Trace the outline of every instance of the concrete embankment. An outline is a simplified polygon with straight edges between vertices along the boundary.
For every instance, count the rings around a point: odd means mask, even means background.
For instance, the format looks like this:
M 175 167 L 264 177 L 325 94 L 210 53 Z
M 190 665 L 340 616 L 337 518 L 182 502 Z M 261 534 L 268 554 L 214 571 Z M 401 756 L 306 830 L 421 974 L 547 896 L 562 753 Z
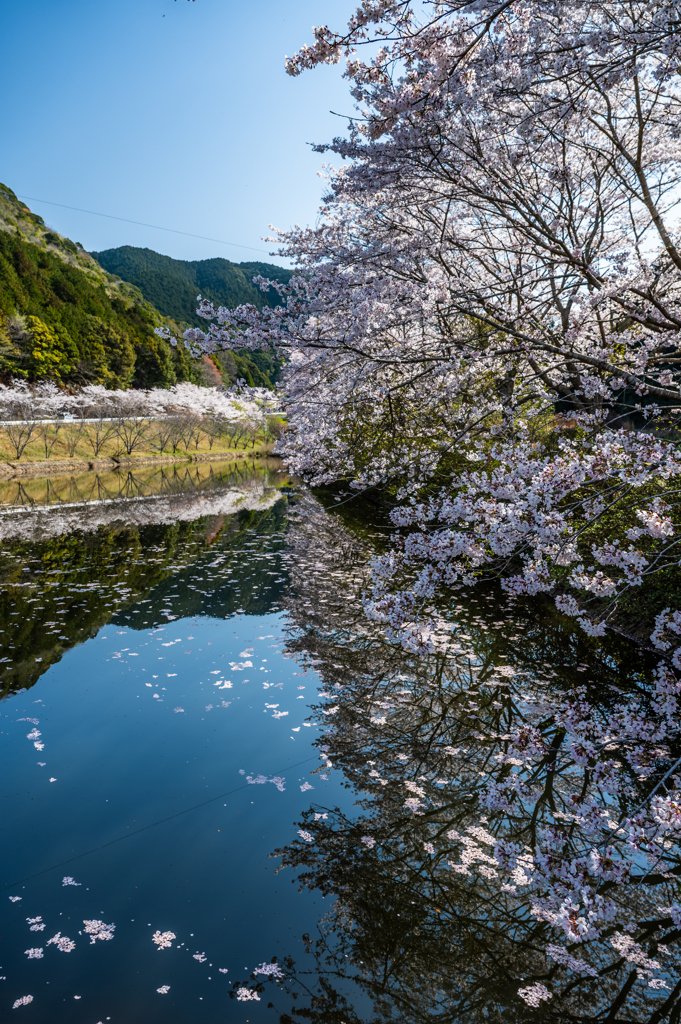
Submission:
M 200 453 L 192 455 L 132 456 L 128 457 L 83 459 L 69 459 L 0 463 L 0 479 L 8 479 L 19 477 L 77 474 L 89 471 L 101 472 L 145 466 L 180 464 L 214 461 L 224 462 L 255 458 L 272 457 L 271 447 L 260 447 L 247 451 L 239 451 L 212 453 Z

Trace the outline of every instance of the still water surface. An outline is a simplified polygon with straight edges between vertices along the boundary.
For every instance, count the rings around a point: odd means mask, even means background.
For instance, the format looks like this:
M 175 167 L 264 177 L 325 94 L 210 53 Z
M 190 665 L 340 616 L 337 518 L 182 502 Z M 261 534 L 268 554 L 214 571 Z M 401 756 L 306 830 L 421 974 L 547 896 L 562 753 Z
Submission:
M 55 522 L 35 510 L 5 518 L 6 539 L 2 550 L 2 746 L 3 802 L 2 1013 L 9 1013 L 16 997 L 35 996 L 21 1015 L 31 1021 L 101 1021 L 276 1020 L 263 999 L 242 1004 L 228 999 L 229 988 L 261 962 L 292 953 L 323 911 L 321 896 L 300 894 L 268 855 L 296 835 L 295 822 L 314 794 L 326 802 L 347 802 L 338 781 L 309 774 L 321 766 L 314 744 L 320 728 L 308 720 L 318 678 L 303 658 L 282 657 L 286 614 L 279 606 L 290 576 L 281 554 L 285 551 L 287 477 L 261 469 L 216 469 L 189 487 L 166 473 L 163 487 L 146 486 L 146 507 L 106 506 L 106 521 L 85 532 L 73 528 L 75 510 L 84 523 L 99 507 L 61 508 L 52 500 Z M 93 941 L 83 930 L 85 919 L 115 924 L 113 938 Z M 77 943 L 68 954 L 46 942 L 58 932 Z M 176 933 L 170 948 L 159 949 L 151 939 L 155 931 Z M 167 496 L 182 496 L 182 520 L 167 510 Z M 27 958 L 27 948 L 43 948 L 43 958 Z M 41 930 L 31 931 L 26 918 L 40 918 Z M 248 784 L 259 775 L 283 781 Z M 56 480 L 51 495 L 68 483 Z M 70 875 L 78 885 L 61 884 Z
M 420 659 L 394 648 L 364 616 L 360 602 L 370 556 L 384 541 L 376 510 L 343 507 L 343 519 L 272 466 L 251 464 L 140 471 L 106 479 L 32 481 L 29 489 L 7 484 L 0 497 L 0 641 L 2 796 L 0 1015 L 36 1022 L 266 1022 L 306 1020 L 321 1024 L 565 1021 L 658 1022 L 675 1019 L 679 934 L 668 933 L 663 989 L 651 990 L 604 942 L 589 951 L 593 973 L 578 977 L 546 961 L 547 928 L 528 915 L 524 893 L 500 886 L 480 838 L 478 795 L 497 771 L 503 736 L 547 687 L 569 693 L 583 686 L 601 707 L 649 677 L 653 662 L 625 638 L 591 641 L 542 604 L 513 605 L 494 590 L 462 597 L 448 609 L 455 648 Z M 678 879 L 624 893 L 625 910 L 644 931 L 659 930 L 657 906 L 678 898 Z M 516 994 L 532 978 L 551 985 L 552 1003 L 533 1011 Z M 275 957 L 284 982 L 251 972 Z M 516 828 L 530 842 L 535 824 L 530 813 Z M 76 943 L 69 953 L 48 941 L 58 933 Z M 246 985 L 257 999 L 229 998 Z M 172 931 L 163 949 L 152 936 Z M 14 1001 L 30 994 L 34 1000 L 13 1010 Z M 404 811 L 410 794 L 421 810 Z

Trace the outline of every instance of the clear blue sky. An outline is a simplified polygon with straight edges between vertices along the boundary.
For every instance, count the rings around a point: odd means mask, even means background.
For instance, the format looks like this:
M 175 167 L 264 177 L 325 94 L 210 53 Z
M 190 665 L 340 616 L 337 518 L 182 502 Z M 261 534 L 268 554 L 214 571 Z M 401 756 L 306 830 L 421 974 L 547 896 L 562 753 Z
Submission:
M 0 179 L 19 194 L 265 249 L 263 254 L 79 213 L 33 201 L 26 203 L 55 229 L 95 251 L 127 244 L 148 247 L 178 258 L 197 259 L 220 255 L 235 260 L 267 259 L 269 222 L 281 227 L 314 222 L 322 185 L 317 175 L 324 158 L 312 152 L 306 143 L 324 141 L 343 131 L 346 123 L 329 112 L 350 113 L 353 108 L 340 66 L 320 69 L 291 79 L 282 64 L 303 42 L 310 42 L 312 24 L 345 25 L 355 0 L 53 0 L 0 0 L 0 86 L 2 98 Z

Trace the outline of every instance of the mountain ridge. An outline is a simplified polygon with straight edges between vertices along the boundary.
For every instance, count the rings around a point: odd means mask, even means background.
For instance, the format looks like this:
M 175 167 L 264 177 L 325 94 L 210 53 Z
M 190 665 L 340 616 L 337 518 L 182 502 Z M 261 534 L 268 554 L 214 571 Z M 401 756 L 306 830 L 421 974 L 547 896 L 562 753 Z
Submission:
M 258 261 L 248 261 L 238 264 L 221 257 L 190 261 L 178 260 L 147 248 L 122 246 L 117 248 L 90 253 L 105 271 L 126 282 L 163 314 L 183 326 L 206 328 L 206 320 L 196 315 L 197 294 L 219 305 L 230 307 L 250 303 L 261 309 L 266 303 L 273 306 L 281 303 L 278 293 L 272 288 L 265 295 L 251 280 L 257 275 L 287 283 L 294 272 L 287 268 Z M 241 377 L 250 385 L 270 387 L 277 381 L 282 365 L 281 360 L 269 352 L 225 350 L 214 355 L 213 360 L 225 378 L 232 382 Z
M 287 269 L 259 263 L 237 265 L 225 260 L 177 261 L 151 250 L 123 247 L 103 253 L 127 253 L 130 276 L 139 278 L 137 253 L 143 253 L 146 264 L 154 264 L 155 290 L 144 279 L 145 288 L 106 268 L 80 245 L 48 227 L 40 216 L 32 212 L 7 185 L 0 184 L 0 379 L 53 380 L 68 387 L 98 382 L 108 387 L 164 387 L 186 379 L 198 384 L 233 383 L 241 377 L 250 385 L 271 387 L 277 378 L 281 363 L 269 353 L 224 352 L 211 359 L 194 360 L 183 347 L 174 348 L 154 333 L 157 326 L 166 326 L 177 336 L 188 326 L 206 323 L 195 316 L 197 265 L 206 297 L 225 305 L 251 301 L 262 306 L 265 299 L 249 278 L 260 272 L 291 277 Z M 150 299 L 150 294 L 160 294 L 162 309 Z M 170 308 L 178 312 L 176 318 L 163 311 Z
M 219 305 L 233 307 L 240 304 L 251 303 L 259 308 L 266 304 L 275 305 L 280 303 L 279 295 L 271 288 L 265 296 L 252 281 L 258 274 L 287 284 L 293 272 L 287 268 L 259 261 L 248 261 L 237 264 L 220 256 L 199 260 L 178 260 L 150 249 L 131 246 L 121 247 L 90 253 L 103 269 L 132 284 L 163 314 L 191 326 L 205 326 L 206 321 L 196 315 L 197 294 Z

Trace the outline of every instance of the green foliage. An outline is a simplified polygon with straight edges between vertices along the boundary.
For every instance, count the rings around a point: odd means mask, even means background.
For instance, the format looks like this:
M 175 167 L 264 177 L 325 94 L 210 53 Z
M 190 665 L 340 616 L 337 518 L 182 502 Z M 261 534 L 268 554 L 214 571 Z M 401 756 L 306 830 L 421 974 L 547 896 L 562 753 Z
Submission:
M 279 439 L 286 427 L 286 421 L 279 416 L 273 415 L 268 417 L 266 423 L 267 432 L 272 438 Z
M 207 322 L 196 315 L 197 293 L 219 305 L 231 307 L 244 303 L 252 303 L 261 309 L 265 303 L 264 296 L 251 280 L 257 273 L 286 283 L 290 279 L 292 271 L 279 266 L 255 262 L 236 264 L 222 258 L 193 261 L 176 260 L 151 250 L 128 246 L 91 253 L 103 268 L 138 287 L 146 299 L 165 315 L 178 321 L 205 328 Z M 271 290 L 266 297 L 270 305 L 278 304 L 279 297 Z
M 154 333 L 154 328 L 164 320 L 149 304 L 113 288 L 107 289 L 103 282 L 48 248 L 25 241 L 20 235 L 0 230 L 0 374 L 6 378 L 12 375 L 31 380 L 48 378 L 66 384 L 101 383 L 109 387 L 144 386 L 168 386 L 180 380 L 198 380 L 198 371 L 185 353 L 174 350 Z
M 176 372 L 172 349 L 160 338 L 153 336 L 145 339 L 143 343 L 138 350 L 133 385 L 138 388 L 163 387 L 168 387 L 176 383 L 178 378 Z
M 26 321 L 26 331 L 28 338 L 27 353 L 29 361 L 29 376 L 37 378 L 46 378 L 61 380 L 68 375 L 74 367 L 73 359 L 78 357 L 78 351 L 66 332 L 52 329 L 36 316 L 27 316 Z
M 77 245 L 69 239 L 59 235 L 54 232 L 46 232 L 44 239 L 48 244 L 55 245 L 69 252 L 74 255 L 77 255 L 78 251 Z
M 101 380 L 110 388 L 126 388 L 131 384 L 136 362 L 136 353 L 129 336 L 116 329 L 116 327 L 96 316 L 89 315 L 84 330 L 84 336 L 89 356 L 89 363 L 83 366 L 83 372 L 93 379 Z
M 28 225 L 35 232 L 46 233 L 45 222 L 40 216 L 31 212 L 9 187 L 0 182 L 0 202 L 2 209 L 3 220 L 10 221 L 15 227 L 19 221 L 24 226 Z M 62 236 L 54 236 L 59 238 Z
M 280 371 L 281 363 L 275 356 L 260 352 L 242 352 L 230 350 L 225 350 L 215 353 L 214 360 L 219 367 L 226 382 L 233 383 L 238 379 L 244 379 L 249 386 L 271 387 L 276 380 Z
M 218 305 L 231 307 L 248 302 L 260 308 L 267 303 L 273 306 L 280 303 L 279 295 L 271 289 L 266 296 L 253 284 L 252 277 L 259 275 L 287 283 L 293 271 L 272 264 L 256 262 L 233 263 L 223 258 L 189 261 L 176 260 L 149 249 L 125 246 L 91 254 L 105 270 L 118 276 L 138 288 L 146 300 L 154 305 L 162 314 L 185 324 L 206 328 L 206 321 L 196 315 L 198 293 Z M 231 383 L 242 377 L 251 386 L 271 387 L 278 377 L 282 362 L 267 352 L 244 352 L 222 353 L 219 359 L 224 378 Z

